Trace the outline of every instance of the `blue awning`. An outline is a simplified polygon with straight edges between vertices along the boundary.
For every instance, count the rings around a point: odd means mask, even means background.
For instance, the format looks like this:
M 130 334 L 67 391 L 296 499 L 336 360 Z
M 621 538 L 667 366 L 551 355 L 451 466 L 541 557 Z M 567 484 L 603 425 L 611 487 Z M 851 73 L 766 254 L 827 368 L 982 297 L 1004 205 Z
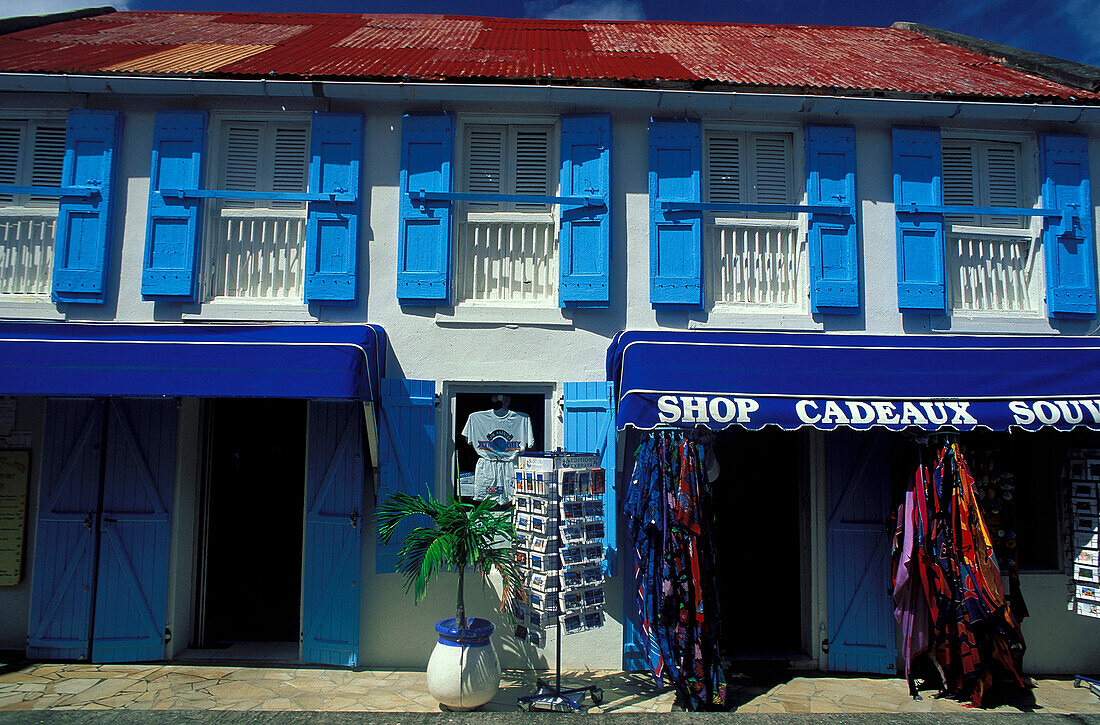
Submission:
M 996 430 L 1087 427 L 1100 429 L 1100 339 L 1075 337 L 882 336 L 808 333 L 763 333 L 694 331 L 627 331 L 618 334 L 607 351 L 607 375 L 615 384 L 618 427 L 701 426 L 717 430 L 736 425 L 755 430 L 771 424 L 787 429 L 811 426 L 818 429 L 883 427 L 895 430 L 908 428 L 969 430 L 980 427 Z
M 373 324 L 105 324 L 72 322 L 0 323 L 0 395 L 113 396 L 272 397 L 316 399 L 377 399 L 380 375 L 384 372 L 385 331 Z

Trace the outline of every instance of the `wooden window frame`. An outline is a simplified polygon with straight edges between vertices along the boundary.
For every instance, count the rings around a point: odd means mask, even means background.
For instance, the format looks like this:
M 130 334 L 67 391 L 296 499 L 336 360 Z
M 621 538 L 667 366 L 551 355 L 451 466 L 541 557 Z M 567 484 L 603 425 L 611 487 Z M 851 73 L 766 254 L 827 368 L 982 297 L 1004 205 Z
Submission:
M 809 256 L 807 242 L 809 215 L 805 213 L 727 212 L 705 212 L 703 216 L 703 269 L 709 269 L 713 263 L 708 248 L 711 229 L 717 232 L 748 228 L 794 231 L 797 260 L 795 300 L 789 303 L 746 302 L 717 300 L 712 286 L 714 282 L 710 275 L 705 275 L 705 303 L 712 312 L 717 314 L 742 313 L 753 315 L 772 314 L 806 314 L 809 310 Z M 751 155 L 744 143 L 759 135 L 785 135 L 790 141 L 787 175 L 789 192 L 787 204 L 807 204 L 807 171 L 805 159 L 805 135 L 802 126 L 797 124 L 716 122 L 704 123 L 701 172 L 701 193 L 704 203 L 711 200 L 710 177 L 711 145 L 714 138 L 729 135 L 738 135 L 742 140 L 739 149 L 739 165 L 746 169 Z M 749 185 L 742 187 L 739 203 L 756 203 L 755 168 L 741 178 Z
M 990 215 L 975 215 L 976 219 L 964 220 L 949 215 L 944 218 L 946 276 L 945 280 L 949 315 L 962 315 L 975 317 L 1018 318 L 1037 318 L 1043 315 L 1043 299 L 1045 295 L 1045 262 L 1042 241 L 1043 217 L 1023 217 L 1018 227 L 988 225 Z M 953 273 L 958 271 L 951 265 L 951 249 L 953 237 L 968 237 L 986 239 L 992 243 L 1024 238 L 1030 240 L 1028 266 L 1030 270 L 1026 287 L 1032 309 L 975 309 L 962 306 L 954 287 Z M 1041 208 L 1038 145 L 1035 134 L 1028 132 L 943 128 L 941 132 L 941 186 L 945 187 L 942 159 L 943 149 L 950 146 L 986 147 L 991 144 L 1012 144 L 1018 148 L 1017 186 L 1019 204 L 1014 205 L 1023 208 Z M 988 206 L 988 187 L 979 176 L 976 181 L 977 198 L 974 206 Z M 978 159 L 978 174 L 983 165 Z M 945 195 L 944 204 L 951 204 Z
M 559 175 L 560 163 L 560 122 L 558 116 L 496 116 L 468 115 L 460 117 L 457 129 L 455 163 L 457 188 L 464 193 L 468 191 L 467 181 L 469 142 L 468 135 L 471 130 L 480 127 L 505 127 L 507 136 L 503 163 L 502 188 L 501 193 L 514 194 L 515 175 L 509 176 L 509 153 L 514 157 L 515 147 L 509 145 L 516 130 L 523 127 L 542 127 L 548 131 L 548 184 L 547 195 L 554 196 L 558 194 L 560 183 Z M 503 203 L 495 210 L 473 210 L 469 208 L 472 202 L 459 202 L 458 207 L 458 219 L 466 221 L 535 222 L 542 221 L 558 223 L 558 205 L 542 205 L 542 209 L 517 209 L 515 203 Z
M 0 126 L 11 125 L 19 125 L 27 135 L 21 145 L 20 157 L 14 185 L 25 186 L 33 186 L 32 179 L 35 150 L 33 146 L 30 154 L 23 153 L 28 138 L 34 143 L 37 126 L 56 126 L 61 129 L 62 143 L 62 161 L 64 156 L 65 133 L 67 120 L 64 113 L 28 113 L 4 112 L 0 119 Z M 0 213 L 13 211 L 28 212 L 57 211 L 59 204 L 59 197 L 41 198 L 35 199 L 32 195 L 18 194 L 10 202 L 0 200 Z M 61 184 L 60 178 L 57 185 Z
M 220 306 L 284 305 L 301 306 L 304 302 L 299 298 L 216 295 L 217 258 L 215 246 L 218 223 L 223 219 L 276 219 L 290 216 L 301 217 L 304 226 L 307 214 L 307 204 L 303 202 L 281 202 L 287 206 L 277 207 L 270 200 L 254 200 L 251 206 L 227 206 L 218 200 L 208 200 L 203 211 L 204 219 L 201 247 L 202 260 L 200 282 L 202 303 L 213 308 Z M 309 191 L 311 128 L 312 113 L 307 112 L 253 111 L 247 112 L 217 111 L 211 113 L 210 131 L 207 140 L 207 156 L 205 174 L 207 188 L 224 189 L 227 169 L 228 129 L 232 124 L 273 126 L 280 124 L 305 128 L 306 155 L 304 172 L 305 192 Z M 273 130 L 264 130 L 265 140 L 261 150 L 260 191 L 272 191 L 274 179 L 274 154 L 265 154 L 264 149 L 274 143 Z M 304 262 L 305 240 L 303 235 L 298 258 Z M 304 275 L 304 264 L 300 272 Z

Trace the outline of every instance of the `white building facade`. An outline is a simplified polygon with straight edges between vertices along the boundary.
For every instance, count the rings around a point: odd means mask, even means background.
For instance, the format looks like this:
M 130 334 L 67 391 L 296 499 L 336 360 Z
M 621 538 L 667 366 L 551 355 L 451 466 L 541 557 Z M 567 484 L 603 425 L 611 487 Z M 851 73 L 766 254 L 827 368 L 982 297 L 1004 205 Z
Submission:
M 451 580 L 445 576 L 415 608 L 392 567 L 394 548 L 376 543 L 373 508 L 390 491 L 453 493 L 462 463 L 464 418 L 502 392 L 533 419 L 537 448 L 598 451 L 617 482 L 608 489 L 609 570 L 605 624 L 562 643 L 565 667 L 633 667 L 631 544 L 613 512 L 632 465 L 637 432 L 616 430 L 606 351 L 620 331 L 730 330 L 915 337 L 1096 335 L 1097 206 L 1087 187 L 1100 162 L 1100 99 L 1085 90 L 1071 98 L 971 93 L 705 88 L 620 83 L 563 85 L 515 82 L 229 76 L 133 71 L 25 70 L 0 58 L 0 317 L 15 408 L 12 448 L 31 451 L 19 583 L 0 588 L 0 646 L 40 657 L 100 661 L 160 660 L 234 641 L 290 642 L 291 659 L 340 665 L 416 667 L 427 663 L 435 621 L 451 615 Z M 831 576 L 830 527 L 838 490 L 853 471 L 880 471 L 869 521 L 889 513 L 900 454 L 890 434 L 806 429 L 724 433 L 723 484 L 775 488 L 775 520 L 758 500 L 731 495 L 728 521 L 766 549 L 774 537 L 781 588 L 740 594 L 754 601 L 724 623 L 733 646 L 763 624 L 776 629 L 774 653 L 836 671 L 894 672 L 892 601 Z M 1059 468 L 1050 461 L 1022 501 L 1020 586 L 1031 614 L 1024 622 L 1029 672 L 1066 673 L 1100 668 L 1100 621 L 1067 612 Z M 495 639 L 505 667 L 552 667 L 553 653 L 512 638 L 493 590 L 474 587 L 468 610 L 500 622 Z M 848 615 L 865 621 L 877 659 L 837 658 L 837 626 Z M 738 479 L 739 462 L 755 448 L 784 459 L 774 482 Z M 1071 433 L 1028 433 L 1034 452 L 1100 446 L 1082 426 Z M 1076 212 L 1077 247 L 1052 248 L 1051 215 Z M 889 557 L 855 565 L 889 582 Z M 737 571 L 753 556 L 731 543 L 724 560 Z M 880 457 L 842 463 L 875 439 Z M 903 204 L 969 208 L 912 215 Z

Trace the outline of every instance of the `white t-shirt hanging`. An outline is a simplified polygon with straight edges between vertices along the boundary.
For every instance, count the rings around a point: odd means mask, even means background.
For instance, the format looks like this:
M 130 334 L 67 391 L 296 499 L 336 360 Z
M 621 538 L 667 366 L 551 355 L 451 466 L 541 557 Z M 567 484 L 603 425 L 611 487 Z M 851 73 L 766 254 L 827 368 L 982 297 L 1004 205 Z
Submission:
M 509 410 L 500 416 L 493 410 L 475 412 L 470 415 L 461 433 L 475 449 L 479 457 L 475 470 L 474 481 L 474 499 L 479 500 L 494 497 L 501 503 L 510 503 L 514 494 L 514 461 L 521 452 L 532 447 L 534 440 L 530 417 L 526 414 Z

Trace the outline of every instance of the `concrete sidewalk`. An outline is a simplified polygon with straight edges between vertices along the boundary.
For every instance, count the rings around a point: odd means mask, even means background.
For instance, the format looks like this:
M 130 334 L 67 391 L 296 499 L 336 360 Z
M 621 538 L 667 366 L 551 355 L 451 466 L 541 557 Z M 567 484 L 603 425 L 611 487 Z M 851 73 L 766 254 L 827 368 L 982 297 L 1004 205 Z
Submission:
M 440 713 L 439 707 L 427 692 L 423 672 L 311 668 L 165 664 L 110 665 L 17 663 L 0 670 L 0 711 L 26 710 L 129 711 L 230 711 Z M 919 701 L 912 700 L 902 679 L 779 673 L 773 675 L 737 676 L 730 681 L 732 710 L 743 714 L 856 713 L 921 713 L 960 714 L 976 712 L 955 701 L 933 699 L 929 694 Z M 604 690 L 604 704 L 588 708 L 588 713 L 650 714 L 682 712 L 672 691 L 657 687 L 649 676 L 622 672 L 592 671 L 563 673 L 563 686 L 594 684 Z M 1035 688 L 991 710 L 1002 714 L 1032 712 L 1056 715 L 1076 714 L 1100 716 L 1100 698 L 1064 679 L 1040 679 Z M 501 713 L 517 712 L 516 697 L 534 692 L 534 673 L 508 671 L 496 698 L 483 710 Z

